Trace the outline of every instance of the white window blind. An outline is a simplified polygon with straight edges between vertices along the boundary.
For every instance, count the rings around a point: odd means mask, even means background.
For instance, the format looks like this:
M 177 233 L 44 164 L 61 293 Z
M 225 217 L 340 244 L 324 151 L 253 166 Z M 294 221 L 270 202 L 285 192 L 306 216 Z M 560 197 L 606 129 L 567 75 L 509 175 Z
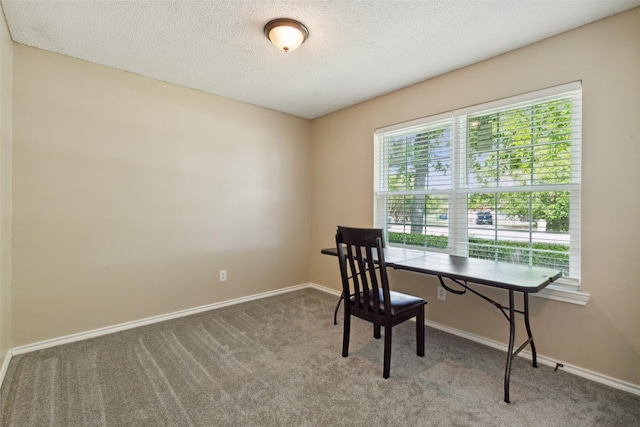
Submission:
M 565 277 L 578 281 L 580 269 L 580 234 L 581 86 L 579 82 L 556 87 L 388 127 L 375 132 L 374 222 L 377 227 L 384 228 L 388 244 L 442 251 L 459 255 L 532 265 L 546 266 L 562 270 Z

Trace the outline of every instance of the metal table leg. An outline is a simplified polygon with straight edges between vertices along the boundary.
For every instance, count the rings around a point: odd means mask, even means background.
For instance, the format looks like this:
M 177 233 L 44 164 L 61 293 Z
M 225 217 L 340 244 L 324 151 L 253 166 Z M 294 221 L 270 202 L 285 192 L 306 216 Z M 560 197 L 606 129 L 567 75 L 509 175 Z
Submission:
M 340 305 L 344 298 L 344 292 L 342 292 L 335 309 L 334 314 L 334 325 L 337 325 L 337 315 Z
M 529 308 L 528 293 L 523 293 L 524 309 L 524 319 L 529 341 L 531 347 L 532 359 L 532 366 L 537 368 L 537 359 L 536 350 L 530 326 L 529 317 Z
M 515 336 L 515 321 L 514 298 L 514 291 L 509 289 L 509 318 L 510 328 L 509 343 L 508 347 L 504 381 L 504 401 L 509 404 L 509 388 L 511 368 L 512 360 L 514 355 L 513 351 Z
M 509 289 L 509 312 L 510 334 L 504 382 L 504 401 L 509 404 L 509 390 L 510 376 L 513 357 L 529 345 L 531 346 L 532 358 L 532 366 L 537 368 L 537 359 L 535 346 L 530 326 L 529 315 L 528 293 L 523 293 L 524 311 L 518 311 L 514 309 L 514 291 Z M 528 338 L 518 349 L 514 351 L 515 331 L 515 317 L 514 315 L 516 311 L 524 315 L 524 320 Z

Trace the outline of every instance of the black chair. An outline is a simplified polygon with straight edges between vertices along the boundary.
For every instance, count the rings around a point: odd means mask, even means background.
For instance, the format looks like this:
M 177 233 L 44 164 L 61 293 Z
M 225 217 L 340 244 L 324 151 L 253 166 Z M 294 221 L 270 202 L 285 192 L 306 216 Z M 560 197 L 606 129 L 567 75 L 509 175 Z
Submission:
M 383 377 L 388 378 L 390 374 L 390 365 L 392 334 L 392 327 L 416 316 L 417 356 L 424 356 L 424 307 L 427 302 L 420 298 L 389 290 L 384 253 L 384 237 L 381 229 L 365 229 L 337 226 L 336 242 L 343 286 L 344 308 L 343 357 L 348 357 L 351 315 L 374 323 L 374 338 L 380 338 L 381 325 L 384 327 L 384 360 Z

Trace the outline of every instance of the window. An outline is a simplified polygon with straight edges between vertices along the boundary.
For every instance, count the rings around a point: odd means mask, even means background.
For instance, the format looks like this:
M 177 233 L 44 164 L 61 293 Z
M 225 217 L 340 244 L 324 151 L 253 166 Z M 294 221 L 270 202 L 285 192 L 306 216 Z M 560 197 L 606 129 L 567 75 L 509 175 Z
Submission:
M 581 83 L 572 83 L 557 87 L 379 129 L 375 133 L 374 222 L 376 227 L 384 228 L 388 245 L 440 251 L 463 256 L 554 268 L 563 271 L 564 283 L 577 288 L 580 270 Z

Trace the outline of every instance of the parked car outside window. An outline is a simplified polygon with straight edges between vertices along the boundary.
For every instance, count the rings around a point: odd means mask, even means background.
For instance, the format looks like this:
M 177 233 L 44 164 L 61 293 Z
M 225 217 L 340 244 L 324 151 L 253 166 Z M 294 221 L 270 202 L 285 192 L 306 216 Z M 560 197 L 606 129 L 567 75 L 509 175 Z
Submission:
M 476 224 L 480 225 L 483 224 L 493 225 L 493 220 L 492 213 L 488 211 L 477 212 Z

